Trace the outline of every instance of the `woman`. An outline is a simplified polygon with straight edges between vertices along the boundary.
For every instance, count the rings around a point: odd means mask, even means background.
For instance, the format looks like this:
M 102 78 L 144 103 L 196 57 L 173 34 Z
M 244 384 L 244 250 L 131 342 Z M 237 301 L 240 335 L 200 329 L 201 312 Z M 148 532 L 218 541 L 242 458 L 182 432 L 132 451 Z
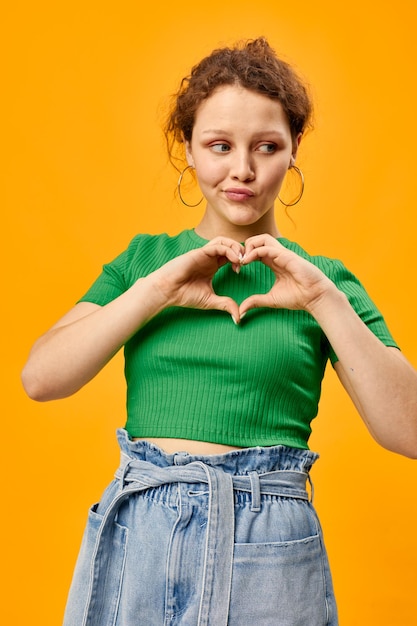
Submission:
M 181 84 L 166 127 L 170 155 L 187 159 L 179 180 L 179 195 L 184 202 L 183 176 L 194 170 L 206 204 L 200 224 L 173 237 L 140 235 L 104 271 L 78 304 L 35 343 L 22 375 L 27 393 L 36 400 L 58 399 L 76 392 L 100 371 L 121 346 L 125 346 L 127 390 L 127 423 L 118 433 L 122 463 L 98 505 L 92 506 L 67 606 L 64 626 L 161 624 L 229 626 L 250 625 L 317 626 L 338 624 L 331 579 L 320 526 L 306 490 L 310 467 L 318 456 L 307 448 L 311 421 L 316 416 L 322 378 L 328 358 L 374 438 L 384 447 L 410 457 L 417 458 L 417 374 L 398 349 L 383 320 L 358 280 L 339 261 L 311 256 L 281 235 L 274 218 L 274 205 L 289 169 L 299 176 L 301 196 L 304 180 L 295 164 L 300 141 L 311 120 L 311 105 L 306 89 L 291 68 L 261 38 L 236 47 L 217 50 L 201 61 Z

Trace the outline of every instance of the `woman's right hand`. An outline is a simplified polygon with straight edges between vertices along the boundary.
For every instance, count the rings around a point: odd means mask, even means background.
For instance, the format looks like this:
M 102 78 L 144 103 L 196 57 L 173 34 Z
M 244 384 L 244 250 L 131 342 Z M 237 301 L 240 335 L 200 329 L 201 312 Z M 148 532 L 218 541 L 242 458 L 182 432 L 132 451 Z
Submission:
M 166 299 L 169 306 L 176 306 L 208 310 L 213 309 L 226 311 L 237 321 L 239 317 L 239 307 L 234 300 L 226 296 L 220 296 L 215 293 L 212 286 L 212 280 L 218 269 L 227 263 L 231 263 L 234 271 L 239 272 L 241 260 L 245 249 L 237 241 L 224 237 L 217 237 L 200 248 L 192 250 L 170 261 L 151 274 L 155 286 Z
M 76 392 L 95 376 L 126 342 L 133 335 L 151 319 L 167 307 L 176 306 L 203 309 L 217 309 L 227 311 L 238 321 L 240 312 L 237 305 L 232 299 L 215 294 L 212 287 L 212 278 L 220 267 L 229 261 L 238 272 L 242 248 L 238 242 L 224 238 L 216 238 L 202 247 L 175 258 L 147 276 L 139 279 L 125 292 L 105 306 L 84 302 L 77 304 L 49 330 L 37 340 L 32 348 L 22 373 L 22 381 L 27 394 L 32 398 L 39 401 L 51 400 L 66 397 Z

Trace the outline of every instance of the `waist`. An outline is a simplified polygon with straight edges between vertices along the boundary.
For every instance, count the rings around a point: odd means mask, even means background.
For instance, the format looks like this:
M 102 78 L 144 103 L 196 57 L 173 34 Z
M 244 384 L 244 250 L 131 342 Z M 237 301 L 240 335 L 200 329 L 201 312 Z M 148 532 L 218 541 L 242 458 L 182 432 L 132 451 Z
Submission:
M 157 446 L 166 453 L 170 454 L 174 454 L 181 451 L 194 455 L 214 455 L 221 454 L 236 450 L 242 449 L 242 447 L 203 441 L 174 438 L 150 438 L 148 437 L 145 439 L 134 437 L 133 436 L 132 441 L 146 441 Z
M 190 452 L 186 450 L 179 451 L 177 447 L 173 453 L 164 450 L 160 445 L 161 439 L 132 439 L 125 429 L 121 428 L 116 431 L 121 452 L 128 458 L 143 461 L 147 461 L 160 467 L 165 467 L 179 465 L 186 465 L 195 461 L 201 461 L 213 467 L 221 467 L 224 471 L 234 474 L 247 474 L 253 470 L 263 473 L 278 470 L 292 470 L 304 472 L 308 472 L 319 456 L 314 451 L 280 445 L 263 447 L 259 446 L 254 447 L 236 448 L 209 454 Z M 188 444 L 188 440 L 183 443 Z
M 114 476 L 121 482 L 121 491 L 119 496 L 122 500 L 126 495 L 145 490 L 175 483 L 186 483 L 190 485 L 207 484 L 210 493 L 214 490 L 227 491 L 230 497 L 233 490 L 251 492 L 255 508 L 259 507 L 259 495 L 273 495 L 308 500 L 310 496 L 306 489 L 306 484 L 309 479 L 308 472 L 292 470 L 277 470 L 264 473 L 252 471 L 247 475 L 240 475 L 232 474 L 219 467 L 214 467 L 197 460 L 184 464 L 160 467 L 150 462 L 130 458 L 122 452 L 120 465 Z

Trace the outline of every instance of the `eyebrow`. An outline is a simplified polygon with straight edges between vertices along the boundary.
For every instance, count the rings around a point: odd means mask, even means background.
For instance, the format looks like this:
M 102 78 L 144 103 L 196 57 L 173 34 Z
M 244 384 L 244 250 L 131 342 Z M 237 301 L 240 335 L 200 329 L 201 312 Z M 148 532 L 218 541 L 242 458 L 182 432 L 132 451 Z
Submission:
M 228 134 L 228 132 L 224 130 L 220 129 L 208 129 L 202 131 L 202 134 Z
M 282 138 L 284 138 L 286 134 L 279 130 L 274 128 L 270 128 L 256 132 L 255 135 L 256 137 L 260 136 L 269 135 L 277 135 Z M 222 129 L 207 129 L 202 131 L 202 134 L 230 135 L 230 131 Z

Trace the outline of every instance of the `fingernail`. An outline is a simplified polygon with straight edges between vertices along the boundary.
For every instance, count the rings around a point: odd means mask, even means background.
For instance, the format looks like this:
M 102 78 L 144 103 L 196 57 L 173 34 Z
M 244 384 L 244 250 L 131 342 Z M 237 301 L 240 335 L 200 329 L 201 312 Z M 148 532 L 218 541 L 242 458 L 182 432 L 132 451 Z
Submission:
M 232 315 L 231 316 L 233 321 L 235 325 L 239 325 L 238 324 L 235 317 Z
M 239 265 L 237 265 L 235 269 L 235 273 L 238 274 L 239 274 L 241 270 L 241 266 Z
M 240 317 L 241 321 L 246 315 L 246 312 L 244 312 Z

